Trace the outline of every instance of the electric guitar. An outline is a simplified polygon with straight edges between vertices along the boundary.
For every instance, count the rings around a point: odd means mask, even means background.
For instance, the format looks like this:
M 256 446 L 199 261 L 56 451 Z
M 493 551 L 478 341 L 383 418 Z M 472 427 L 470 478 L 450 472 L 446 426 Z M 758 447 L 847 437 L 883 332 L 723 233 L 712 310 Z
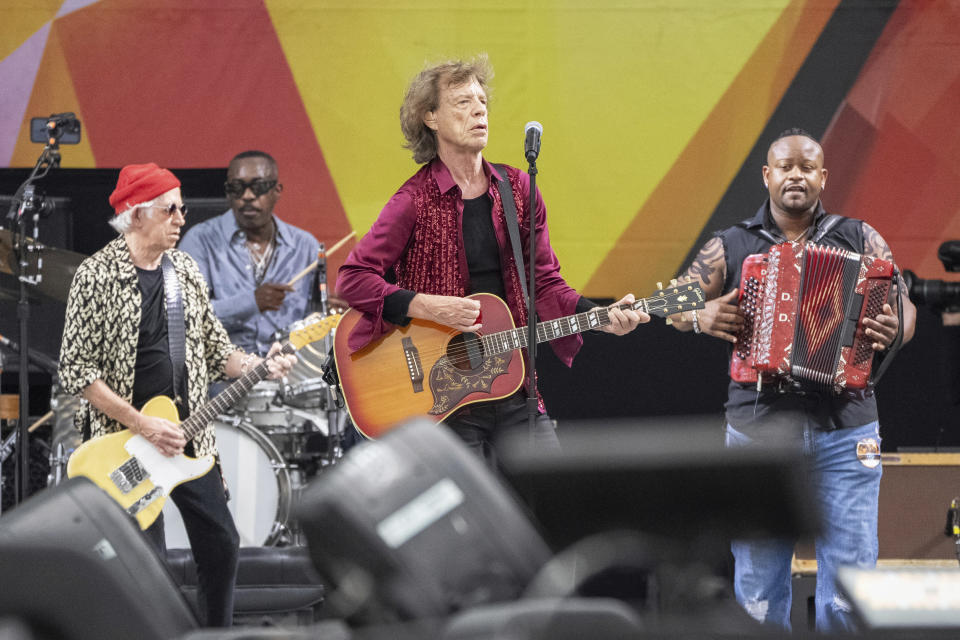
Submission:
M 128 430 L 124 430 L 89 440 L 75 450 L 67 463 L 67 477 L 86 476 L 105 491 L 131 515 L 135 517 L 141 529 L 146 529 L 155 521 L 172 489 L 180 484 L 204 475 L 215 464 L 213 455 L 194 458 L 182 454 L 171 457 L 164 456 L 147 439 Z M 249 392 L 252 387 L 268 375 L 267 363 L 263 361 L 224 390 L 180 424 L 188 441 L 203 431 L 207 424 L 232 406 Z M 291 331 L 280 353 L 291 354 L 304 345 L 322 338 L 338 323 L 340 316 L 312 314 Z M 155 396 L 141 409 L 145 415 L 164 418 L 178 424 L 179 418 L 174 402 L 166 396 Z
M 347 344 L 349 335 L 363 314 L 351 308 L 343 316 L 334 340 L 334 354 L 341 387 L 351 419 L 358 430 L 368 438 L 378 438 L 398 424 L 414 416 L 426 416 L 438 422 L 464 405 L 507 397 L 519 389 L 525 378 L 525 365 L 519 349 L 527 346 L 527 327 L 515 328 L 511 314 L 505 302 L 493 294 L 482 293 L 468 296 L 480 302 L 482 330 L 476 333 L 463 333 L 430 321 L 414 319 L 406 327 L 399 327 L 360 350 L 351 353 Z M 705 302 L 704 291 L 694 284 L 682 284 L 659 290 L 652 296 L 621 307 L 661 316 L 702 308 Z M 597 307 L 586 312 L 539 323 L 536 328 L 538 343 L 548 341 L 608 325 L 611 321 L 606 307 Z

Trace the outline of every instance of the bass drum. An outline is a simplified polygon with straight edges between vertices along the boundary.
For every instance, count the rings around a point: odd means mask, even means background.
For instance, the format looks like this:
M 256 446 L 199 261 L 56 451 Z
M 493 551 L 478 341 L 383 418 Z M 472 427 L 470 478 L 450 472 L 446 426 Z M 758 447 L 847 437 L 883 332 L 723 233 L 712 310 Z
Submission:
M 281 455 L 270 440 L 245 420 L 223 418 L 213 421 L 223 473 L 230 493 L 228 505 L 239 533 L 241 546 L 269 546 L 283 542 L 288 531 L 287 524 L 290 513 L 292 489 L 290 475 Z M 173 500 L 168 500 L 163 508 L 166 545 L 168 549 L 190 547 L 183 522 Z

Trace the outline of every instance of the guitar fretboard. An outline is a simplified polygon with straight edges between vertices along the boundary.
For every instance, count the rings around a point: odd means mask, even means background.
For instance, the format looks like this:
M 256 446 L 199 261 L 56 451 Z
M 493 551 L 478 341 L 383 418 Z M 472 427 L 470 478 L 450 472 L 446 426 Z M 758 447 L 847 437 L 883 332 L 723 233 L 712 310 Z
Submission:
M 239 378 L 199 410 L 181 423 L 186 439 L 190 440 L 201 432 L 207 424 L 232 407 L 242 398 L 259 382 L 267 377 L 269 371 L 266 358 L 250 371 Z M 280 353 L 285 354 L 295 353 L 296 349 L 290 342 L 285 342 Z
M 608 307 L 596 307 L 588 311 L 557 319 L 538 323 L 536 327 L 537 343 L 540 343 L 602 327 L 611 323 Z M 484 352 L 488 355 L 493 355 L 519 349 L 527 346 L 528 331 L 526 327 L 522 327 L 486 335 L 482 337 Z M 646 300 L 640 300 L 632 305 L 620 305 L 624 309 L 641 309 L 646 311 Z

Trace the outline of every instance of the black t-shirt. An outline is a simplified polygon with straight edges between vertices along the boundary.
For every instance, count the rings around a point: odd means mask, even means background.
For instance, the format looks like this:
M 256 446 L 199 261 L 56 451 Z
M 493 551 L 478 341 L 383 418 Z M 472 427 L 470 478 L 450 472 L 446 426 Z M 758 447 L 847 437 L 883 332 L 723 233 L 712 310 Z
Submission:
M 464 200 L 462 230 L 470 283 L 470 294 L 483 293 L 495 294 L 502 299 L 506 298 L 501 268 L 499 247 L 496 237 L 492 219 L 492 201 L 486 193 L 477 198 Z
M 173 398 L 172 364 L 169 352 L 168 334 L 164 300 L 163 269 L 147 270 L 136 268 L 141 294 L 141 313 L 132 403 L 135 408 L 139 409 L 154 396 L 163 395 Z

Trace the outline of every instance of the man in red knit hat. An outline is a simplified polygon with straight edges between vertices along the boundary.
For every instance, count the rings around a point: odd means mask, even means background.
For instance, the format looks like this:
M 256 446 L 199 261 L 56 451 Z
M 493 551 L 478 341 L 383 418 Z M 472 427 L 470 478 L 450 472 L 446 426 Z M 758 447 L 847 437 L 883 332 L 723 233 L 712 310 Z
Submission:
M 60 359 L 60 381 L 68 392 L 85 398 L 74 419 L 85 440 L 126 429 L 143 437 L 164 456 L 217 454 L 214 429 L 210 423 L 188 442 L 178 424 L 140 411 L 149 399 L 163 395 L 175 400 L 181 421 L 205 405 L 209 379 L 237 378 L 260 363 L 261 358 L 237 349 L 214 314 L 203 279 L 194 261 L 186 254 L 174 249 L 187 213 L 182 201 L 179 180 L 169 171 L 150 163 L 124 166 L 109 201 L 116 214 L 109 223 L 121 234 L 79 266 L 70 289 Z M 232 621 L 233 595 L 238 559 L 239 536 L 227 506 L 221 471 L 217 463 L 206 474 L 177 486 L 170 495 L 179 509 L 190 537 L 198 574 L 200 613 L 207 626 L 228 626 Z M 295 356 L 268 357 L 267 366 L 273 379 L 282 377 L 295 361 Z M 165 548 L 162 515 L 145 531 L 163 553 Z M 275 343 L 271 356 L 281 346 Z

